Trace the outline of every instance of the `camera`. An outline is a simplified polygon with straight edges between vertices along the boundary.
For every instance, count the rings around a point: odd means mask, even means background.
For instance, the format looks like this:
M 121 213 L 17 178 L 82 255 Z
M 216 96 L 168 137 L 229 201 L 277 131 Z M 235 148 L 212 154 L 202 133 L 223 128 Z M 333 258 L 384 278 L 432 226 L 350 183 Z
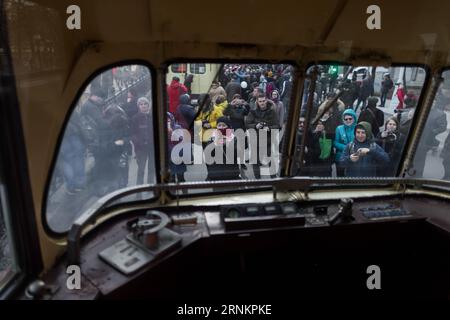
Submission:
M 388 134 L 386 138 L 386 141 L 390 143 L 394 142 L 395 140 L 396 142 L 397 136 L 396 134 L 392 132 L 388 132 Z
M 120 168 L 124 168 L 127 167 L 128 163 L 128 155 L 126 153 L 122 153 L 119 159 L 119 166 Z

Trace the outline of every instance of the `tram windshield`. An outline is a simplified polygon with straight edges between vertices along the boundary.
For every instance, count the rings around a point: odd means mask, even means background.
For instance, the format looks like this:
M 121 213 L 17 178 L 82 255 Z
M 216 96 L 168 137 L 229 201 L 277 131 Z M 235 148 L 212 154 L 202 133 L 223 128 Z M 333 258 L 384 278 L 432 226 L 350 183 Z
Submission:
M 166 75 L 167 93 L 167 108 L 169 139 L 168 144 L 171 178 L 175 181 L 203 181 L 269 178 L 279 176 L 280 154 L 287 118 L 292 89 L 292 78 L 293 66 L 284 64 L 210 64 L 173 64 Z M 180 69 L 180 65 L 189 65 L 189 73 L 185 67 Z
M 166 76 L 168 114 L 170 165 L 173 180 L 177 181 L 269 178 L 279 176 L 280 152 L 287 152 L 282 148 L 289 111 L 290 93 L 292 89 L 292 67 L 284 65 L 253 64 L 206 64 L 207 73 L 200 75 L 173 72 L 173 64 Z M 423 67 L 354 67 L 341 65 L 323 64 L 309 68 L 301 103 L 296 136 L 292 176 L 344 177 L 391 177 L 397 175 L 412 121 L 404 121 L 408 112 L 415 109 L 420 99 L 427 74 Z M 311 83 L 312 69 L 317 70 L 313 87 Z M 308 102 L 310 93 L 313 98 Z
M 354 67 L 330 64 L 309 67 L 308 73 L 311 77 L 314 69 L 316 77 L 313 85 L 310 78 L 305 81 L 301 112 L 297 130 L 296 152 L 293 175 L 327 177 L 391 177 L 396 176 L 400 166 L 406 142 L 410 132 L 414 111 L 421 97 L 426 77 L 426 69 L 419 67 Z M 308 111 L 308 98 L 312 94 L 309 113 Z M 303 157 L 300 157 L 303 142 Z M 309 119 L 306 127 L 307 115 Z
M 271 178 L 280 176 L 280 162 L 286 136 L 290 102 L 293 85 L 293 66 L 285 64 L 239 64 L 177 63 L 169 66 L 166 78 L 167 137 L 168 165 L 171 182 L 208 181 Z M 298 121 L 293 121 L 296 127 L 294 159 L 291 169 L 292 176 L 330 177 L 370 177 L 397 176 L 413 119 L 413 113 L 421 97 L 427 73 L 422 67 L 352 67 L 341 65 L 323 64 L 308 68 L 302 96 Z M 47 198 L 47 221 L 52 230 L 64 233 L 80 214 L 102 196 L 122 188 L 156 182 L 153 118 L 157 114 L 153 111 L 150 72 L 145 66 L 130 65 L 108 69 L 91 81 L 78 101 L 69 119 L 63 136 L 54 168 Z M 151 198 L 151 193 L 126 197 L 120 201 L 130 201 Z

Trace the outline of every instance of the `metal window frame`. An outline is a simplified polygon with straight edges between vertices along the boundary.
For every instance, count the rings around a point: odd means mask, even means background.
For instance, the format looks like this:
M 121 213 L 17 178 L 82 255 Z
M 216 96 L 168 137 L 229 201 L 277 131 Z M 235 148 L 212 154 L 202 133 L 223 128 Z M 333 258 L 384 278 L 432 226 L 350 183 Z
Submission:
M 15 79 L 9 45 L 7 28 L 6 14 L 3 7 L 0 10 L 0 47 L 3 51 L 0 57 L 1 68 L 0 79 L 0 157 L 3 179 L 2 185 L 4 190 L 2 198 L 3 208 L 7 210 L 9 224 L 14 253 L 17 258 L 16 264 L 20 269 L 8 283 L 0 290 L 0 299 L 11 298 L 18 294 L 30 280 L 34 279 L 43 269 L 39 240 L 30 184 L 26 151 L 19 105 L 16 90 Z

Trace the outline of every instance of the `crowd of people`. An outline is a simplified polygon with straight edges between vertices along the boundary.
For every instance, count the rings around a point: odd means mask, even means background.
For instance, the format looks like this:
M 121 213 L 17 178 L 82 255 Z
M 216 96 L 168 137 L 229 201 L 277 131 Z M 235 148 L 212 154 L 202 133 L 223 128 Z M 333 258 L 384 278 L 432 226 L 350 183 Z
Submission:
M 297 133 L 296 175 L 332 176 L 334 169 L 337 176 L 396 176 L 401 156 L 412 122 L 415 109 L 418 102 L 418 92 L 413 89 L 406 89 L 401 79 L 394 83 L 389 73 L 383 74 L 378 93 L 374 93 L 374 80 L 368 69 L 361 77 L 355 72 L 345 79 L 335 73 L 330 73 L 328 66 L 321 66 L 316 80 L 310 119 L 318 117 L 317 121 L 311 124 L 306 135 L 304 156 L 301 163 L 300 154 L 309 89 L 305 90 L 300 121 Z M 168 90 L 170 110 L 179 126 L 194 134 L 193 129 L 200 122 L 201 127 L 200 140 L 204 149 L 217 138 L 210 129 L 221 129 L 226 136 L 226 128 L 247 131 L 254 129 L 271 131 L 282 128 L 286 120 L 292 85 L 291 68 L 283 65 L 230 65 L 224 65 L 218 81 L 214 81 L 208 93 L 200 95 L 199 104 L 202 109 L 192 103 L 187 89 L 175 76 Z M 432 136 L 426 144 L 429 151 L 436 146 L 436 135 L 446 130 L 446 117 L 437 105 L 432 112 L 429 120 L 433 127 L 426 135 Z M 397 98 L 394 107 L 394 114 L 385 114 L 386 103 L 394 94 Z M 423 153 L 416 156 L 415 167 L 418 176 L 422 174 L 425 163 L 421 157 Z M 208 169 L 210 179 L 214 178 L 213 170 L 226 172 L 225 166 L 215 168 L 211 165 Z M 254 168 L 255 177 L 259 177 L 260 158 L 257 150 L 257 164 Z M 266 147 L 269 153 L 277 148 L 271 145 L 270 136 Z M 241 173 L 247 161 L 234 170 Z M 305 88 L 309 88 L 310 80 L 306 80 Z M 443 101 L 441 92 L 436 100 Z M 336 101 L 329 107 L 331 99 Z
M 296 174 L 301 175 L 332 177 L 333 166 L 338 177 L 353 176 L 395 176 L 405 139 L 405 135 L 401 133 L 400 123 L 396 116 L 389 117 L 385 122 L 385 113 L 379 109 L 384 107 L 388 93 L 394 87 L 389 73 L 385 74 L 381 83 L 381 104 L 378 97 L 374 96 L 374 85 L 373 78 L 369 72 L 364 73 L 359 81 L 356 71 L 349 77 L 345 79 L 341 76 L 328 74 L 326 66 L 319 66 L 315 88 L 311 113 L 311 119 L 315 119 L 305 133 L 305 124 L 306 104 L 309 91 L 305 91 L 302 108 L 302 112 L 297 131 Z M 413 94 L 408 101 L 410 108 L 415 108 L 417 97 Z M 303 138 L 305 143 L 303 160 L 299 157 Z M 310 82 L 305 86 L 309 88 Z
M 204 151 L 211 149 L 211 155 L 217 159 L 216 154 L 217 146 L 224 150 L 234 150 L 230 159 L 230 152 L 224 151 L 222 160 L 210 163 L 206 161 L 208 168 L 208 179 L 234 179 L 244 175 L 244 171 L 249 163 L 249 159 L 245 159 L 244 149 L 249 145 L 249 139 L 244 138 L 243 143 L 238 143 L 237 134 L 241 133 L 246 134 L 251 130 L 257 133 L 252 153 L 256 160 L 253 167 L 253 171 L 256 178 L 260 177 L 260 167 L 264 160 L 258 149 L 260 142 L 259 131 L 264 131 L 267 138 L 264 146 L 267 156 L 271 156 L 272 148 L 270 132 L 282 128 L 286 120 L 288 106 L 292 89 L 292 66 L 286 65 L 225 64 L 217 80 L 213 81 L 208 91 L 198 96 L 197 103 L 194 104 L 186 82 L 182 83 L 179 77 L 174 76 L 167 88 L 169 117 L 174 120 L 179 127 L 189 132 L 194 144 L 197 140 Z M 171 170 L 178 173 L 177 179 L 183 179 L 182 175 L 185 164 L 176 166 L 172 161 Z M 169 145 L 174 144 L 171 139 Z M 271 174 L 276 175 L 276 171 Z
M 320 118 L 317 122 L 312 124 L 306 133 L 305 132 L 305 117 L 300 118 L 297 133 L 297 151 L 296 160 L 301 161 L 299 157 L 302 139 L 305 134 L 305 149 L 302 164 L 298 163 L 296 175 L 331 177 L 333 163 L 336 169 L 336 175 L 340 177 L 351 176 L 394 176 L 399 163 L 402 149 L 405 142 L 404 136 L 400 131 L 399 123 L 396 117 L 389 117 L 383 127 L 384 114 L 374 111 L 378 98 L 370 97 L 367 106 L 358 117 L 355 111 L 351 107 L 341 112 L 333 105 L 330 112 L 327 112 L 325 117 Z M 381 125 L 383 130 L 378 130 Z M 375 114 L 379 115 L 378 120 Z
M 349 79 L 338 78 L 335 82 L 331 82 L 329 75 L 319 70 L 320 74 L 316 82 L 311 119 L 315 119 L 305 134 L 305 126 L 306 102 L 302 108 L 302 113 L 297 131 L 297 138 L 296 175 L 326 176 L 332 176 L 332 167 L 335 166 L 337 177 L 352 176 L 395 176 L 400 163 L 402 151 L 411 127 L 414 113 L 418 100 L 418 96 L 414 90 L 406 90 L 401 81 L 397 81 L 397 89 L 395 93 L 398 101 L 394 107 L 394 114 L 387 116 L 382 110 L 386 105 L 387 97 L 393 94 L 392 90 L 394 85 L 389 73 L 384 74 L 380 88 L 380 99 L 374 95 L 373 80 L 369 73 L 365 74 L 362 81 L 357 81 L 356 73 Z M 444 109 L 450 107 L 450 86 L 447 81 L 439 91 L 427 122 L 414 162 L 415 176 L 422 178 L 427 152 L 440 145 L 435 136 L 447 130 L 447 122 Z M 301 144 L 304 134 L 305 150 L 303 160 L 299 159 Z M 450 168 L 444 159 L 443 163 L 446 177 L 450 174 Z M 444 148 L 441 154 L 445 154 L 450 146 L 448 137 L 444 144 Z M 308 94 L 306 91 L 303 101 L 307 101 Z M 335 97 L 339 91 L 339 98 Z M 361 104 L 362 108 L 358 110 Z

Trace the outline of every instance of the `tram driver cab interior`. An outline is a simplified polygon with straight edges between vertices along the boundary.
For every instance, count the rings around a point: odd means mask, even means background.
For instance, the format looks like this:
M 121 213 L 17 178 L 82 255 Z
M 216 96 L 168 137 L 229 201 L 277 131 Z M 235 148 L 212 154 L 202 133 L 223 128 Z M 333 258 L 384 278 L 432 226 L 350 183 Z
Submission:
M 176 2 L 139 0 L 128 1 L 4 0 L 1 7 L 0 176 L 0 297 L 14 299 L 172 299 L 249 298 L 263 299 L 334 298 L 450 298 L 450 57 L 449 34 L 443 23 L 450 20 L 450 3 L 382 1 L 377 7 L 381 10 L 381 29 L 366 28 L 370 1 L 343 0 L 327 1 L 282 1 L 271 7 L 250 1 L 231 0 L 221 5 L 234 9 L 232 18 L 221 14 L 207 1 Z M 67 23 L 79 9 L 81 13 L 80 28 L 69 28 Z

